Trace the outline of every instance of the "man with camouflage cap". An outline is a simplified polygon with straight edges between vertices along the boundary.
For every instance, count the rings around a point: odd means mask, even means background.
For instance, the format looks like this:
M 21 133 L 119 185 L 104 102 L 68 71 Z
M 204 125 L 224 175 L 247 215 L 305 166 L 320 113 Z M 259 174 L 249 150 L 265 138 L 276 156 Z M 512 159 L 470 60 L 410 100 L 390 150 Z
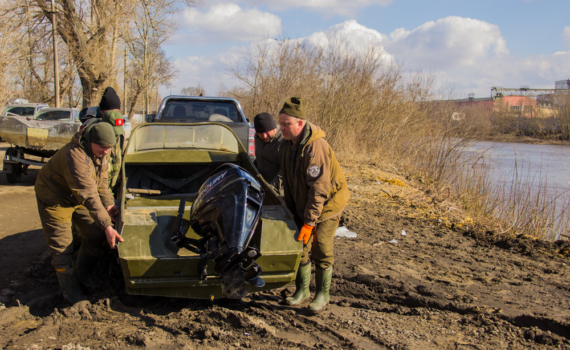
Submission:
M 71 226 L 72 218 L 79 226 L 83 235 L 79 256 L 96 257 L 87 263 L 93 264 L 102 253 L 103 243 L 106 239 L 111 248 L 115 248 L 115 241 L 124 241 L 113 227 L 114 216 L 119 212 L 109 189 L 107 176 L 109 157 L 109 150 L 116 144 L 116 136 L 112 126 L 103 122 L 98 122 L 77 133 L 70 142 L 58 151 L 39 172 L 35 185 L 38 210 L 47 244 L 50 250 L 54 267 L 65 299 L 72 303 L 86 299 L 79 286 L 79 281 L 89 284 L 89 276 L 79 276 L 74 272 L 72 256 L 73 252 Z
M 334 237 L 342 211 L 349 200 L 348 186 L 345 177 L 332 149 L 325 139 L 325 132 L 317 126 L 306 121 L 304 99 L 297 97 L 292 97 L 284 103 L 279 115 L 279 122 L 284 139 L 281 161 L 283 177 L 285 203 L 293 213 L 300 232 L 297 239 L 304 242 L 303 252 L 296 280 L 296 290 L 294 295 L 285 300 L 290 305 L 297 305 L 310 296 L 309 288 L 311 271 L 311 260 L 315 263 L 316 293 L 315 297 L 309 305 L 309 311 L 316 313 L 322 311 L 328 303 L 334 260 L 333 247 Z M 312 236 L 313 240 L 311 247 L 309 241 Z

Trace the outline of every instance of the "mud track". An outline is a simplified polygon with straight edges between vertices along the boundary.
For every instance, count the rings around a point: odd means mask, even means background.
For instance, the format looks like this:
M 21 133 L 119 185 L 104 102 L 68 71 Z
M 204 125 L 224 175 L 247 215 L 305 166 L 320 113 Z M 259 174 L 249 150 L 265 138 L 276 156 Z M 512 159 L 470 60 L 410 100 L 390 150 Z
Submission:
M 0 178 L 0 200 L 7 214 L 0 216 L 1 288 L 0 297 L 6 306 L 0 305 L 0 347 L 8 349 L 121 349 L 125 348 L 194 349 L 352 348 L 357 349 L 570 349 L 570 275 L 568 254 L 570 250 L 568 242 L 543 242 L 524 237 L 505 238 L 492 232 L 475 231 L 470 220 L 452 212 L 452 204 L 418 190 L 412 181 L 376 165 L 356 165 L 344 164 L 349 180 L 352 198 L 341 222 L 359 235 L 356 239 L 338 238 L 335 242 L 335 266 L 333 275 L 330 306 L 319 316 L 309 316 L 303 307 L 289 307 L 282 303 L 283 297 L 293 292 L 292 288 L 252 295 L 242 300 L 218 300 L 212 301 L 128 296 L 124 294 L 120 274 L 114 269 L 106 275 L 105 290 L 90 295 L 90 300 L 69 307 L 62 299 L 37 219 L 33 186 L 35 174 L 32 170 L 20 186 L 8 186 L 4 178 Z

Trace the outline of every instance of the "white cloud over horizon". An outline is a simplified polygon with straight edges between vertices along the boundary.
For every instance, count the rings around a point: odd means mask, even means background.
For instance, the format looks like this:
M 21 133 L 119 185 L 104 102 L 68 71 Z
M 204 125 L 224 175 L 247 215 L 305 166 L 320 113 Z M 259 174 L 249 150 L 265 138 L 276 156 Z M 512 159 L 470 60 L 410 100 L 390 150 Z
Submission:
M 257 8 L 246 10 L 235 4 L 229 3 L 222 3 L 211 6 L 205 13 L 196 8 L 186 8 L 182 14 L 181 24 L 184 29 L 188 30 L 194 39 L 204 43 L 213 41 L 218 42 L 229 42 L 233 41 L 246 42 L 266 37 L 278 35 L 282 32 L 281 19 L 277 16 L 268 12 L 262 12 L 256 9 Z
M 362 53 L 372 46 L 380 47 L 379 52 L 384 62 L 394 61 L 403 63 L 407 70 L 421 70 L 434 75 L 436 82 L 443 86 L 455 86 L 455 91 L 461 98 L 469 92 L 475 92 L 477 96 L 489 96 L 491 86 L 519 87 L 523 85 L 539 88 L 553 88 L 555 80 L 566 78 L 570 69 L 570 51 L 551 54 L 519 57 L 509 54 L 509 50 L 498 26 L 484 21 L 453 16 L 425 23 L 413 29 L 398 28 L 388 35 L 360 24 L 355 20 L 348 20 L 332 26 L 324 31 L 319 31 L 295 40 L 324 48 L 330 35 L 336 35 L 344 40 L 350 50 L 356 53 Z M 182 82 L 196 79 L 194 84 L 186 84 L 193 87 L 200 82 L 209 94 L 218 92 L 222 80 L 227 88 L 239 83 L 224 71 L 231 62 L 235 62 L 239 57 L 239 48 L 233 47 L 224 52 L 196 60 L 188 58 L 177 60 L 176 64 L 186 77 L 178 79 Z M 570 25 L 564 29 L 563 35 L 570 41 Z M 241 48 L 251 47 L 251 43 Z
M 366 27 L 360 24 L 355 20 L 348 20 L 342 23 L 337 24 L 324 31 L 316 32 L 304 38 L 297 39 L 298 41 L 318 47 L 326 48 L 331 39 L 336 40 L 345 45 L 347 49 L 357 54 L 368 54 L 373 49 L 376 57 L 387 63 L 388 63 L 394 58 L 384 50 L 384 45 L 385 37 L 380 32 Z
M 391 40 L 387 42 L 386 50 L 407 64 L 436 69 L 445 68 L 451 68 L 457 66 L 473 66 L 480 60 L 490 56 L 501 56 L 509 53 L 505 40 L 502 36 L 499 27 L 480 20 L 451 16 L 435 21 L 431 21 L 411 30 L 400 28 L 393 31 L 390 35 Z

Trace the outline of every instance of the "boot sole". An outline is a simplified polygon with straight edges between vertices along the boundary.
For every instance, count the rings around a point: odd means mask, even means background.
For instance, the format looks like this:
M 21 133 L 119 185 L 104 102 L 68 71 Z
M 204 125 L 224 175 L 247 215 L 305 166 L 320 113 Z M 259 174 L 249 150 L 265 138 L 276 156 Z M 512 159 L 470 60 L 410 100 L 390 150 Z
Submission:
M 307 297 L 296 303 L 292 303 L 288 300 L 287 299 L 285 300 L 286 304 L 290 306 L 294 306 L 299 305 L 306 301 L 308 300 L 306 299 L 310 299 L 310 295 L 309 297 Z

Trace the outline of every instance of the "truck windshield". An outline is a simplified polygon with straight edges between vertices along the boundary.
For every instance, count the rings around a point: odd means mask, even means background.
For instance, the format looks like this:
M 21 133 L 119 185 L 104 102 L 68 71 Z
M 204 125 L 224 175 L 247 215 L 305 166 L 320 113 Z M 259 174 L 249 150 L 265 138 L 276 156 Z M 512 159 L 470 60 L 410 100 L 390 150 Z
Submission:
M 239 153 L 238 141 L 233 133 L 225 127 L 220 125 L 205 124 L 201 125 L 179 125 L 157 124 L 147 124 L 136 129 L 131 133 L 127 154 L 143 151 L 161 149 L 205 149 Z
M 189 122 L 204 122 L 208 121 L 221 122 L 240 122 L 237 109 L 234 103 L 230 102 L 210 101 L 180 100 L 169 100 L 166 104 L 161 115 L 160 119 L 166 121 Z

